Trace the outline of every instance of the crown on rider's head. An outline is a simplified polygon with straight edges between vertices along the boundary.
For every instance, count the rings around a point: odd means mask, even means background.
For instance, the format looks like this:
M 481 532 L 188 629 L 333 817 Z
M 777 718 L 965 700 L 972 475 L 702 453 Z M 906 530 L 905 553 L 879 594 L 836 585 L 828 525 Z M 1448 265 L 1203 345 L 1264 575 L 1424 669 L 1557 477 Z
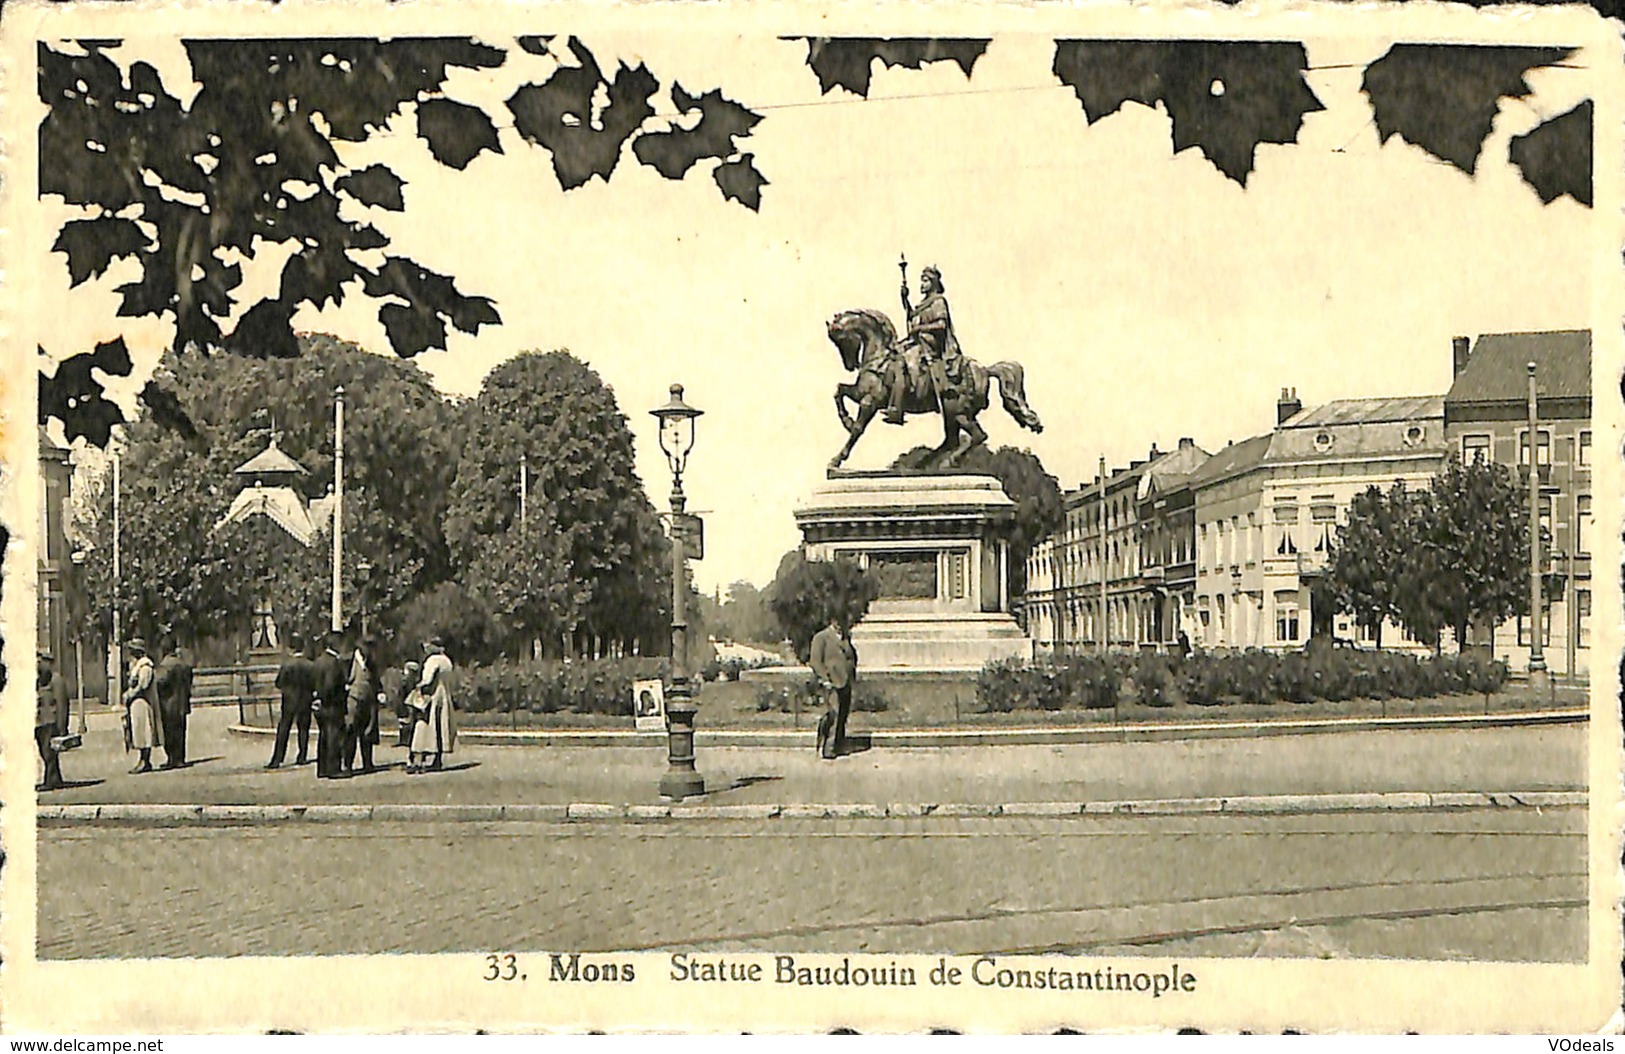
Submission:
M 940 270 L 934 265 L 929 265 L 922 269 L 922 278 L 930 278 L 940 287 L 943 285 Z

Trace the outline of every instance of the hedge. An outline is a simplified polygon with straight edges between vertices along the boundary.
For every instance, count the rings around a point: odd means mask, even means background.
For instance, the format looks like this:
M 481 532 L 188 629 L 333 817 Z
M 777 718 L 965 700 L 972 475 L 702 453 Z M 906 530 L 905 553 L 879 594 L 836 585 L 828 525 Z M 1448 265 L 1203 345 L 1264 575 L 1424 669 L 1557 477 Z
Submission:
M 1502 690 L 1509 676 L 1506 663 L 1476 654 L 1421 657 L 1391 652 L 1320 649 L 1313 652 L 1271 653 L 1257 650 L 1176 658 L 1159 654 L 1070 656 L 1032 662 L 1001 660 L 984 665 L 977 680 L 977 699 L 984 712 L 1112 707 L 1125 697 L 1147 706 L 1303 703 L 1357 699 L 1418 698 L 1469 693 L 1488 694 Z
M 818 681 L 812 677 L 776 685 L 764 683 L 757 686 L 756 706 L 759 713 L 774 710 L 785 713 L 790 712 L 798 706 L 802 712 L 820 713 L 828 707 L 828 698 Z M 852 709 L 856 712 L 884 712 L 890 708 L 890 700 L 882 688 L 873 682 L 861 679 L 854 683 Z
M 499 660 L 490 664 L 460 670 L 459 684 L 455 688 L 459 708 L 470 713 L 528 711 L 532 713 L 564 712 L 632 716 L 631 692 L 633 681 L 661 679 L 669 672 L 666 658 L 631 658 L 590 660 L 565 663 L 555 660 Z

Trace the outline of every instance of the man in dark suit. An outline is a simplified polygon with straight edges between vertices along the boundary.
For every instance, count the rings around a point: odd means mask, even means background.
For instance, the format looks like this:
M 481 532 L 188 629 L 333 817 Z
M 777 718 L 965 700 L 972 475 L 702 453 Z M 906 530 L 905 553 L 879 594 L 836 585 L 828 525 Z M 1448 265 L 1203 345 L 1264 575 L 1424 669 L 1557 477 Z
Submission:
M 836 617 L 832 617 L 828 625 L 816 634 L 811 642 L 810 665 L 827 696 L 829 711 L 821 718 L 818 729 L 818 746 L 821 757 L 831 759 L 838 757 L 844 750 L 846 726 L 851 707 L 853 687 L 857 673 L 857 656 L 846 626 Z
M 347 697 L 347 680 L 345 668 L 339 656 L 342 639 L 340 632 L 330 631 L 326 636 L 325 647 L 314 663 L 315 682 L 316 716 L 319 731 L 317 771 L 318 778 L 341 778 L 344 746 Z
M 155 672 L 159 717 L 163 731 L 162 741 L 166 757 L 163 769 L 175 769 L 185 766 L 187 711 L 189 707 L 190 671 L 178 654 L 174 638 L 167 634 L 160 639 L 161 658 Z
M 37 791 L 57 790 L 66 786 L 61 772 L 60 753 L 52 742 L 53 737 L 65 735 L 68 731 L 69 707 L 65 681 L 55 674 L 53 656 L 42 651 L 38 656 L 37 673 L 37 717 L 35 729 L 36 742 L 44 767 L 43 781 L 35 787 Z
M 281 703 L 273 755 L 265 768 L 275 769 L 281 766 L 285 758 L 291 730 L 296 726 L 298 732 L 296 765 L 306 764 L 316 682 L 316 673 L 312 645 L 295 638 L 290 641 L 294 651 L 280 666 L 275 683 L 281 694 Z

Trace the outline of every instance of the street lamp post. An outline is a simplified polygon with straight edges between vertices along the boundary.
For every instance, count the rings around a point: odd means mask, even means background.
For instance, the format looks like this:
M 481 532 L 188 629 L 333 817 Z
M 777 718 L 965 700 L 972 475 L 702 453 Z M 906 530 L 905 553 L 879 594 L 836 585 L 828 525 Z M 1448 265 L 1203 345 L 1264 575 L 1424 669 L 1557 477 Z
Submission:
M 344 388 L 338 385 L 335 389 L 334 445 L 335 457 L 334 474 L 333 534 L 331 602 L 331 629 L 336 632 L 343 630 L 342 613 L 343 517 L 344 471 L 343 431 L 344 411 Z
M 695 440 L 695 424 L 702 412 L 684 403 L 682 385 L 672 384 L 668 404 L 649 412 L 659 420 L 659 443 L 674 477 L 671 498 L 672 524 L 672 574 L 673 602 L 671 627 L 672 653 L 671 657 L 672 683 L 666 707 L 668 739 L 668 767 L 658 786 L 662 797 L 677 800 L 704 794 L 704 782 L 695 765 L 694 723 L 697 710 L 692 700 L 687 672 L 686 573 L 686 497 L 682 488 L 682 474 Z
M 1529 678 L 1531 688 L 1542 689 L 1546 687 L 1547 667 L 1543 653 L 1543 599 L 1542 549 L 1540 534 L 1540 484 L 1538 458 L 1537 364 L 1531 360 L 1527 363 L 1528 385 L 1527 405 L 1529 466 L 1528 471 L 1528 501 L 1530 556 L 1529 571 L 1531 604 Z
M 112 466 L 112 568 L 113 590 L 112 631 L 112 686 L 109 703 L 116 705 L 122 701 L 123 686 L 121 596 L 121 563 L 120 559 L 121 535 L 120 501 L 121 479 L 121 453 L 115 449 Z

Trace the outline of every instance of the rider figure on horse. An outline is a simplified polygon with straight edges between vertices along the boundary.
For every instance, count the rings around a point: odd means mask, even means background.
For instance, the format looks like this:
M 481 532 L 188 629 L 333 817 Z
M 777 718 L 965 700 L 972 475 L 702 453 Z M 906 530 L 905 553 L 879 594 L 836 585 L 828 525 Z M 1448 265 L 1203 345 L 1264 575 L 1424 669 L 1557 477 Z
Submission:
M 900 424 L 904 423 L 904 402 L 909 382 L 918 376 L 923 362 L 939 401 L 947 398 L 951 390 L 950 381 L 959 379 L 962 356 L 955 336 L 939 270 L 933 265 L 922 270 L 920 282 L 921 304 L 911 307 L 904 263 L 904 277 L 900 290 L 903 308 L 908 320 L 908 335 L 898 346 L 900 361 L 894 364 L 890 400 L 885 416 L 888 423 Z

